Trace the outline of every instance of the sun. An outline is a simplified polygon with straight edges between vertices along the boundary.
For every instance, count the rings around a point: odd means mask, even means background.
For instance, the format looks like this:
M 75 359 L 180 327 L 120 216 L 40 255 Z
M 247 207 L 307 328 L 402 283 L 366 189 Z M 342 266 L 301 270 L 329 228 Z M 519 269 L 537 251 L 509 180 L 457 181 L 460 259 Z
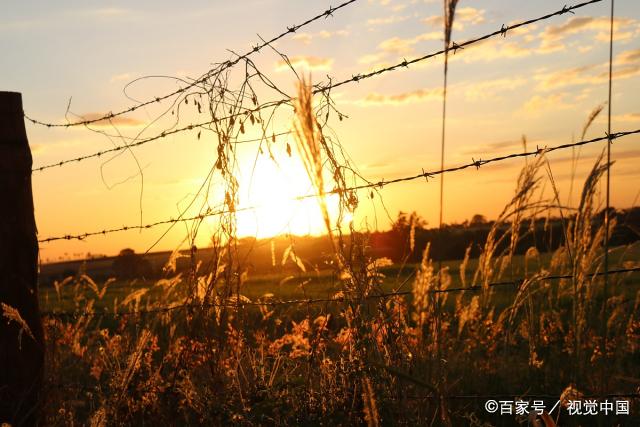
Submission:
M 327 232 L 321 213 L 318 198 L 314 197 L 300 199 L 301 196 L 314 194 L 313 186 L 300 160 L 296 157 L 282 156 L 275 161 L 266 156 L 259 156 L 254 167 L 244 169 L 250 171 L 239 178 L 240 189 L 237 217 L 237 232 L 239 237 L 253 236 L 259 238 L 267 238 L 283 234 L 306 235 L 319 235 Z M 338 195 L 330 195 L 325 197 L 330 216 L 334 222 L 338 212 Z

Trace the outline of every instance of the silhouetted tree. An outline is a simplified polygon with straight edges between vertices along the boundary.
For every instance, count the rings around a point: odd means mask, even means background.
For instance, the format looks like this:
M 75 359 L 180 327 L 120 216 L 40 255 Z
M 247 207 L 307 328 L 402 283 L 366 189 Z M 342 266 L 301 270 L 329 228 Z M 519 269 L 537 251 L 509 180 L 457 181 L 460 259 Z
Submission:
M 469 227 L 474 227 L 483 225 L 487 224 L 487 220 L 485 216 L 480 214 L 474 214 L 469 223 Z
M 152 267 L 149 261 L 145 259 L 134 251 L 133 249 L 128 248 L 121 250 L 121 251 L 114 261 L 112 267 L 116 276 L 119 278 L 128 279 L 150 276 L 152 272 Z

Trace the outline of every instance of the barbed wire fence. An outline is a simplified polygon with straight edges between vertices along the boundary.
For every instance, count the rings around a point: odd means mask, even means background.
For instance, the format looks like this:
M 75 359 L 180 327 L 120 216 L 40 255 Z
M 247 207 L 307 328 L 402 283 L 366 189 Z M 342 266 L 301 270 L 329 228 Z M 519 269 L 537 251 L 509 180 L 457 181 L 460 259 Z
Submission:
M 340 295 L 328 298 L 316 298 L 281 300 L 266 299 L 261 301 L 251 301 L 244 300 L 227 302 L 196 304 L 182 304 L 130 311 L 119 311 L 115 312 L 103 311 L 43 311 L 42 315 L 46 317 L 76 318 L 86 316 L 98 316 L 115 317 L 138 316 L 166 313 L 179 310 L 195 310 L 225 307 L 233 308 L 242 307 L 267 307 L 297 305 L 307 305 L 327 303 L 342 303 L 346 301 L 345 297 Z M 542 275 L 535 277 L 509 281 L 493 282 L 486 285 L 476 285 L 465 287 L 456 287 L 430 290 L 430 293 L 439 294 L 462 292 L 475 292 L 483 290 L 487 287 L 492 288 L 517 289 L 527 281 L 540 281 L 563 280 L 571 279 L 576 276 L 569 274 L 562 275 Z M 411 296 L 413 291 L 397 291 L 371 294 L 364 297 L 368 300 L 372 300 Z M 640 272 L 640 267 L 616 269 L 588 274 L 589 277 L 595 277 Z
M 380 189 L 389 185 L 423 179 L 427 182 L 438 175 L 460 171 L 472 168 L 478 169 L 484 165 L 520 158 L 536 156 L 555 151 L 582 146 L 604 141 L 613 141 L 623 137 L 640 133 L 640 129 L 622 131 L 611 134 L 582 141 L 541 148 L 531 151 L 516 152 L 486 159 L 473 160 L 468 163 L 453 167 L 431 171 L 423 171 L 418 174 L 386 180 L 382 180 L 340 189 L 329 190 L 326 194 L 336 194 L 368 189 Z M 250 206 L 236 209 L 232 211 L 224 209 L 207 212 L 202 214 L 183 218 L 171 218 L 143 225 L 129 225 L 110 229 L 42 238 L 38 242 L 45 243 L 61 240 L 83 240 L 90 237 L 131 230 L 149 229 L 157 226 L 198 220 L 229 213 L 251 211 L 259 209 L 265 206 Z M 319 198 L 319 194 L 308 194 L 292 199 L 297 201 L 312 198 Z
M 148 106 L 171 100 L 171 106 L 160 116 L 177 111 L 175 122 L 171 127 L 153 136 L 141 138 L 142 132 L 134 138 L 126 139 L 120 135 L 123 145 L 35 167 L 32 172 L 41 172 L 91 159 L 102 158 L 155 142 L 177 134 L 196 132 L 199 140 L 203 131 L 213 132 L 218 138 L 218 159 L 189 205 L 193 206 L 199 194 L 205 194 L 214 173 L 219 172 L 225 179 L 225 199 L 221 207 L 212 208 L 206 198 L 197 215 L 186 215 L 186 208 L 179 216 L 145 224 L 130 225 L 80 233 L 46 237 L 38 240 L 41 244 L 63 240 L 84 240 L 91 237 L 132 230 L 145 230 L 165 225 L 172 226 L 179 223 L 193 223 L 189 237 L 192 242 L 203 219 L 216 216 L 227 218 L 220 221 L 222 233 L 228 236 L 234 235 L 234 223 L 230 218 L 240 212 L 257 210 L 263 206 L 236 207 L 235 195 L 239 186 L 233 174 L 237 163 L 234 146 L 238 144 L 258 143 L 258 151 L 264 144 L 275 143 L 277 138 L 292 135 L 291 131 L 274 132 L 273 127 L 275 112 L 281 106 L 293 107 L 297 98 L 284 93 L 256 66 L 250 57 L 266 48 L 275 50 L 273 43 L 311 24 L 330 17 L 358 0 L 350 0 L 328 9 L 296 25 L 267 40 L 262 40 L 245 53 L 217 65 L 177 90 L 98 117 L 63 123 L 51 123 L 24 116 L 32 124 L 52 128 L 87 127 L 107 123 L 113 125 L 114 119 Z M 557 151 L 607 141 L 607 178 L 605 254 L 605 269 L 587 274 L 592 278 L 604 276 L 606 293 L 609 276 L 640 273 L 640 267 L 609 269 L 609 182 L 610 148 L 615 140 L 640 133 L 640 129 L 612 132 L 610 110 L 606 135 L 572 143 L 541 147 L 483 159 L 479 157 L 461 165 L 438 169 L 375 182 L 365 179 L 344 159 L 343 167 L 352 173 L 353 185 L 338 185 L 333 190 L 294 197 L 293 201 L 337 195 L 343 200 L 354 198 L 357 191 L 382 189 L 390 185 L 425 179 L 426 183 L 434 177 L 518 158 L 534 157 Z M 505 38 L 516 29 L 563 15 L 605 0 L 591 0 L 562 8 L 541 16 L 501 27 L 495 31 L 461 42 L 451 41 L 450 45 L 442 49 L 371 71 L 356 74 L 342 80 L 317 83 L 311 93 L 325 97 L 315 113 L 336 113 L 340 119 L 342 115 L 329 98 L 332 90 L 351 84 L 407 68 L 413 65 L 448 53 L 463 54 L 465 48 L 492 38 L 501 37 Z M 119 317 L 159 315 L 180 310 L 203 310 L 218 308 L 274 307 L 325 304 L 340 304 L 348 302 L 348 292 L 330 297 L 282 300 L 266 299 L 256 301 L 241 299 L 238 285 L 235 296 L 230 290 L 215 302 L 194 303 L 190 300 L 180 304 L 121 311 L 77 310 L 65 311 L 42 311 L 42 316 L 48 318 Z M 469 286 L 432 289 L 431 294 L 481 291 L 487 288 L 518 289 L 527 281 L 569 280 L 575 278 L 574 274 L 541 274 L 534 277 Z M 190 102 L 200 111 L 207 109 L 211 117 L 207 120 L 179 126 L 180 106 Z M 392 298 L 411 296 L 412 291 L 398 291 L 391 292 L 371 292 L 362 297 L 368 301 L 380 301 Z M 258 82 L 284 97 L 259 104 L 255 86 Z M 230 89 L 228 72 L 233 68 L 244 65 L 245 78 L 237 90 Z M 245 122 L 260 127 L 261 137 L 252 139 L 241 139 L 245 132 Z M 475 396 L 437 396 L 451 399 L 480 398 Z M 436 395 L 414 396 L 418 399 L 430 399 Z M 610 59 L 609 91 L 612 76 Z M 638 396 L 634 394 L 614 396 Z M 339 150 L 340 144 L 334 141 Z
M 33 172 L 39 172 L 71 163 L 75 163 L 92 158 L 98 158 L 107 154 L 132 148 L 147 144 L 175 134 L 200 128 L 228 120 L 257 113 L 263 110 L 278 107 L 282 105 L 291 105 L 293 97 L 289 97 L 269 102 L 237 114 L 232 114 L 206 121 L 187 125 L 183 127 L 164 132 L 149 138 L 139 140 L 125 146 L 121 146 L 41 166 L 33 168 Z M 377 69 L 369 72 L 357 74 L 337 82 L 332 82 L 316 84 L 313 93 L 318 94 L 327 93 L 336 88 L 368 79 L 387 73 L 407 68 L 410 66 L 445 54 L 446 50 L 442 49 L 408 60 L 404 60 L 393 65 Z M 570 7 L 566 6 L 554 12 L 532 19 L 509 25 L 502 25 L 500 29 L 459 43 L 452 41 L 452 45 L 449 50 L 455 53 L 467 47 L 494 37 L 501 36 L 506 37 L 509 31 L 572 12 L 578 9 L 605 0 L 590 0 Z M 76 122 L 71 124 L 49 123 L 32 119 L 25 115 L 28 120 L 35 124 L 50 127 L 58 127 L 87 125 L 111 119 L 110 115 L 87 121 Z M 264 134 L 262 138 L 287 135 L 291 132 L 282 132 L 273 135 Z M 263 140 L 259 139 L 251 142 Z
M 266 48 L 273 48 L 273 43 L 311 24 L 330 17 L 358 0 L 349 0 L 335 7 L 331 7 L 299 24 L 288 27 L 284 31 L 268 40 L 262 40 L 245 53 L 221 63 L 179 89 L 121 110 L 90 119 L 63 123 L 44 122 L 25 115 L 25 119 L 35 125 L 53 128 L 88 127 L 102 123 L 111 123 L 114 119 L 151 105 L 172 101 L 170 110 L 190 100 L 199 110 L 205 108 L 201 103 L 201 96 L 209 96 L 208 106 L 211 116 L 209 120 L 178 126 L 178 121 L 170 128 L 150 137 L 126 139 L 118 134 L 123 141 L 122 145 L 35 167 L 32 172 L 42 172 L 92 159 L 100 159 L 187 132 L 196 132 L 199 140 L 203 131 L 211 131 L 218 136 L 218 159 L 189 206 L 193 204 L 198 194 L 210 185 L 213 172 L 220 171 L 226 182 L 225 199 L 221 206 L 213 208 L 206 201 L 201 208 L 201 213 L 187 216 L 184 209 L 180 216 L 143 224 L 129 225 L 79 233 L 45 237 L 38 240 L 41 244 L 64 240 L 80 240 L 132 230 L 144 230 L 181 223 L 200 224 L 205 218 L 216 217 L 232 218 L 237 213 L 261 209 L 261 205 L 238 207 L 233 199 L 238 185 L 233 176 L 233 171 L 236 164 L 234 146 L 238 144 L 258 143 L 260 151 L 263 143 L 275 143 L 277 138 L 292 135 L 291 131 L 276 132 L 270 128 L 276 109 L 282 106 L 293 107 L 296 98 L 288 96 L 278 89 L 257 68 L 250 57 Z M 369 181 L 352 169 L 354 185 L 339 186 L 324 193 L 312 193 L 292 198 L 296 201 L 334 195 L 347 198 L 360 191 L 382 189 L 390 185 L 422 180 L 428 183 L 430 179 L 450 173 L 468 170 L 477 170 L 484 166 L 519 158 L 537 157 L 553 152 L 607 141 L 607 172 L 605 256 L 605 271 L 597 271 L 584 275 L 591 278 L 604 277 L 606 293 L 609 275 L 623 276 L 640 272 L 640 267 L 609 269 L 609 182 L 610 148 L 614 141 L 640 133 L 640 128 L 612 132 L 610 110 L 608 126 L 604 136 L 560 145 L 539 147 L 534 150 L 524 150 L 487 158 L 478 157 L 459 165 L 431 171 L 426 171 L 387 180 Z M 53 310 L 41 311 L 42 317 L 53 319 L 104 318 L 122 318 L 135 317 L 140 320 L 150 316 L 175 312 L 231 308 L 238 310 L 248 308 L 343 304 L 349 301 L 348 292 L 324 298 L 312 298 L 280 300 L 274 298 L 253 300 L 241 299 L 239 293 L 233 294 L 229 292 L 214 302 L 195 302 L 188 300 L 183 303 L 132 310 L 108 311 L 95 309 L 85 310 Z M 328 97 L 333 89 L 404 69 L 421 62 L 447 54 L 463 54 L 465 48 L 495 37 L 507 37 L 513 30 L 565 14 L 572 14 L 576 10 L 605 0 L 590 0 L 560 9 L 542 16 L 508 25 L 503 25 L 497 30 L 459 43 L 452 41 L 449 47 L 368 72 L 360 73 L 336 82 L 332 80 L 314 85 L 312 93 Z M 525 283 L 575 279 L 575 274 L 539 274 L 532 277 L 468 286 L 431 289 L 430 294 L 477 292 L 490 288 L 518 291 Z M 280 99 L 259 104 L 251 81 L 262 81 L 268 87 L 285 96 Z M 428 395 L 404 397 L 416 400 L 427 399 L 476 400 L 500 397 L 495 395 L 443 395 L 434 391 Z M 246 79 L 237 91 L 230 90 L 225 74 L 238 65 L 245 65 Z M 396 291 L 390 292 L 373 292 L 363 296 L 364 301 L 373 302 L 412 296 L 412 291 Z M 261 126 L 261 136 L 253 139 L 243 139 L 245 122 Z M 639 393 L 603 393 L 587 397 L 599 398 L 639 398 Z M 342 115 L 327 98 L 319 110 L 334 111 L 341 119 Z M 223 232 L 232 236 L 233 222 L 221 220 Z M 558 399 L 557 395 L 532 395 L 526 397 Z M 194 239 L 199 225 L 195 225 L 190 239 Z

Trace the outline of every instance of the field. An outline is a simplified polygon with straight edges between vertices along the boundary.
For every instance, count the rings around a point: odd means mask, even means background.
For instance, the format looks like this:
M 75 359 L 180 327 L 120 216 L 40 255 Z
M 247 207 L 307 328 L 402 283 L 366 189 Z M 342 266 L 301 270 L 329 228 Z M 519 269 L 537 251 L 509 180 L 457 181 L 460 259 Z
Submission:
M 79 293 L 95 301 L 93 308 L 96 312 L 115 312 L 120 303 L 133 293 L 146 292 L 140 296 L 140 307 L 153 307 L 161 301 L 165 302 L 162 291 L 162 281 L 158 287 L 155 280 L 138 279 L 133 281 L 117 279 L 95 283 L 92 277 L 93 269 L 98 272 L 105 269 L 112 260 L 91 263 L 85 279 L 75 275 L 59 281 L 58 289 L 54 286 L 40 287 L 40 310 L 53 313 L 60 312 L 83 308 L 75 303 Z M 340 281 L 331 270 L 319 270 L 310 273 L 299 271 L 292 274 L 269 274 L 249 275 L 241 288 L 241 294 L 253 301 L 258 301 L 266 295 L 275 301 L 305 300 L 312 299 L 331 299 L 342 290 Z M 394 265 L 378 268 L 382 280 L 379 284 L 379 290 L 383 293 L 403 291 L 411 291 L 416 270 L 421 266 L 414 264 Z M 513 274 L 516 279 L 525 276 L 525 266 L 530 271 L 551 271 L 550 266 L 553 253 L 543 253 L 534 259 L 525 260 L 525 256 L 517 255 L 512 258 Z M 451 278 L 449 286 L 453 288 L 467 287 L 473 282 L 473 275 L 478 265 L 478 258 L 473 258 L 468 261 L 465 271 L 465 283 L 461 281 L 460 266 L 463 260 L 449 260 L 442 263 Z M 626 298 L 632 298 L 640 288 L 640 272 L 631 272 L 614 279 L 621 293 Z M 623 266 L 626 261 L 640 260 L 640 245 L 636 244 L 611 249 L 613 265 Z M 515 285 L 503 287 L 494 297 L 494 301 L 500 301 L 501 306 L 512 300 L 517 289 Z M 186 280 L 180 280 L 175 286 L 176 291 L 174 304 L 180 304 L 188 293 Z M 153 255 L 155 262 L 168 261 L 169 253 Z M 66 266 L 59 267 L 55 270 L 68 270 L 72 267 L 65 262 Z M 105 290 L 100 298 L 95 294 L 96 287 L 100 291 Z M 466 296 L 474 295 L 471 290 Z M 406 296 L 411 301 L 412 295 Z
M 368 269 L 370 291 L 355 298 L 344 292 L 343 281 L 333 271 L 302 272 L 291 275 L 265 274 L 244 278 L 238 294 L 227 297 L 228 305 L 202 295 L 188 308 L 180 307 L 189 293 L 189 277 L 144 281 L 95 282 L 81 274 L 40 290 L 41 307 L 45 312 L 78 313 L 74 316 L 48 315 L 46 323 L 50 345 L 47 384 L 52 399 L 48 402 L 50 422 L 60 423 L 113 421 L 138 424 L 161 420 L 173 423 L 293 424 L 318 425 L 366 422 L 376 416 L 383 424 L 426 423 L 446 409 L 449 419 L 435 422 L 457 425 L 510 425 L 527 420 L 526 416 L 507 417 L 487 414 L 483 405 L 488 398 L 542 400 L 551 407 L 557 400 L 596 395 L 637 394 L 640 272 L 611 275 L 609 289 L 610 308 L 606 362 L 597 337 L 601 329 L 602 279 L 588 279 L 589 306 L 576 322 L 576 308 L 570 279 L 537 281 L 467 291 L 453 291 L 433 300 L 424 286 L 436 286 L 429 259 L 418 265 L 379 265 Z M 561 273 L 558 252 L 512 256 L 509 271 L 501 281 L 517 278 Z M 443 288 L 470 287 L 482 259 L 443 261 L 447 275 Z M 611 249 L 611 269 L 637 266 L 640 247 L 636 244 Z M 580 425 L 587 417 L 568 417 L 565 410 L 551 414 L 563 425 Z M 581 328 L 579 352 L 575 352 L 574 325 Z M 408 295 L 380 298 L 375 295 L 408 290 Z M 638 417 L 619 417 L 624 426 Z M 212 292 L 223 296 L 223 281 Z M 304 302 L 310 299 L 336 299 L 340 301 Z M 434 313 L 438 313 L 440 333 L 435 328 Z M 631 400 L 631 411 L 637 410 L 637 400 Z

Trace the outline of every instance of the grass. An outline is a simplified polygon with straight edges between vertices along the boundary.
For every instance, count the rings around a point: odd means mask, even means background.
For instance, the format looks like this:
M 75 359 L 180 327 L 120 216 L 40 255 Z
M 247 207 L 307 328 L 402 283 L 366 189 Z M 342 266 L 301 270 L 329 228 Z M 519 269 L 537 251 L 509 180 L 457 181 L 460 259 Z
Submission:
M 605 299 L 601 278 L 590 274 L 602 270 L 604 225 L 597 222 L 599 181 L 609 167 L 599 158 L 584 183 L 576 215 L 563 219 L 563 245 L 553 253 L 539 254 L 532 248 L 524 255 L 516 255 L 516 249 L 541 215 L 550 216 L 559 195 L 548 201 L 543 188 L 544 153 L 524 164 L 513 195 L 491 227 L 486 240 L 473 243 L 482 248 L 480 258 L 444 262 L 439 270 L 426 250 L 419 265 L 389 266 L 370 256 L 367 233 L 350 229 L 348 239 L 329 216 L 323 200 L 330 177 L 338 188 L 340 215 L 356 209 L 358 195 L 347 190 L 345 174 L 356 173 L 343 161 L 340 146 L 324 135 L 312 107 L 311 87 L 303 82 L 296 103 L 295 139 L 319 201 L 327 231 L 331 270 L 312 272 L 303 267 L 289 278 L 278 275 L 247 276 L 235 232 L 235 211 L 238 183 L 234 177 L 234 149 L 228 135 L 238 130 L 238 122 L 219 120 L 214 123 L 220 137 L 215 168 L 224 176 L 226 211 L 212 240 L 210 267 L 155 281 L 97 283 L 85 275 L 75 276 L 41 292 L 43 310 L 79 310 L 79 316 L 45 316 L 47 362 L 42 422 L 54 425 L 363 425 L 510 425 L 540 422 L 529 417 L 486 413 L 484 402 L 487 398 L 542 400 L 551 408 L 563 395 L 637 394 L 640 389 L 640 277 L 638 273 L 613 276 Z M 244 307 L 233 302 L 246 298 L 255 301 L 270 293 L 274 300 L 325 298 L 339 293 L 343 300 L 333 303 Z M 640 259 L 638 244 L 613 249 L 610 266 L 617 269 Z M 545 420 L 545 426 L 592 424 L 594 419 L 568 416 L 565 403 Z M 606 423 L 640 425 L 640 398 L 629 398 L 631 416 L 608 416 Z M 125 312 L 163 308 L 176 303 L 189 305 L 188 309 L 160 311 L 141 315 L 103 316 L 94 312 Z M 401 288 L 412 294 L 377 300 L 369 296 Z M 475 292 L 437 293 L 439 288 L 479 285 Z M 492 287 L 491 283 L 526 278 L 518 287 Z M 571 279 L 543 280 L 547 274 L 571 275 Z M 412 220 L 408 247 L 414 248 L 415 225 Z M 294 264 L 304 266 L 293 253 Z
M 341 285 L 334 272 L 327 270 L 316 272 L 301 272 L 294 274 L 264 274 L 249 276 L 240 293 L 254 302 L 268 294 L 275 300 L 299 300 L 329 298 L 341 291 Z M 141 298 L 143 306 L 151 306 L 164 299 L 163 288 L 155 285 L 157 281 L 140 279 L 134 281 L 116 280 L 96 284 L 99 289 L 107 288 L 102 298 L 97 299 L 93 307 L 98 312 L 105 311 L 110 312 L 133 292 L 147 290 Z M 42 287 L 39 294 L 41 311 L 50 312 L 63 312 L 77 309 L 76 301 L 78 293 L 95 294 L 93 287 L 88 281 L 78 280 L 71 276 L 62 282 L 59 292 L 53 287 Z M 412 279 L 419 264 L 407 264 L 403 266 L 397 264 L 379 269 L 384 276 L 380 288 L 381 292 L 406 291 L 412 288 Z M 628 247 L 612 248 L 611 257 L 613 265 L 621 265 L 626 261 L 640 259 L 640 244 L 635 244 Z M 619 284 L 622 295 L 629 299 L 638 291 L 640 284 L 640 272 L 623 275 Z M 447 269 L 451 277 L 450 287 L 464 287 L 460 275 L 460 266 L 463 260 L 449 260 L 443 262 L 443 268 Z M 554 253 L 542 253 L 538 258 L 526 261 L 529 271 L 550 270 L 550 263 Z M 515 255 L 512 261 L 515 281 L 525 276 L 525 255 Z M 515 291 L 511 286 L 501 288 L 494 298 L 502 306 L 510 301 Z M 478 258 L 469 260 L 465 274 L 467 287 L 473 281 L 473 273 L 478 267 Z M 181 302 L 187 291 L 186 280 L 182 280 L 177 284 L 176 303 Z M 613 283 L 617 283 L 614 275 Z

